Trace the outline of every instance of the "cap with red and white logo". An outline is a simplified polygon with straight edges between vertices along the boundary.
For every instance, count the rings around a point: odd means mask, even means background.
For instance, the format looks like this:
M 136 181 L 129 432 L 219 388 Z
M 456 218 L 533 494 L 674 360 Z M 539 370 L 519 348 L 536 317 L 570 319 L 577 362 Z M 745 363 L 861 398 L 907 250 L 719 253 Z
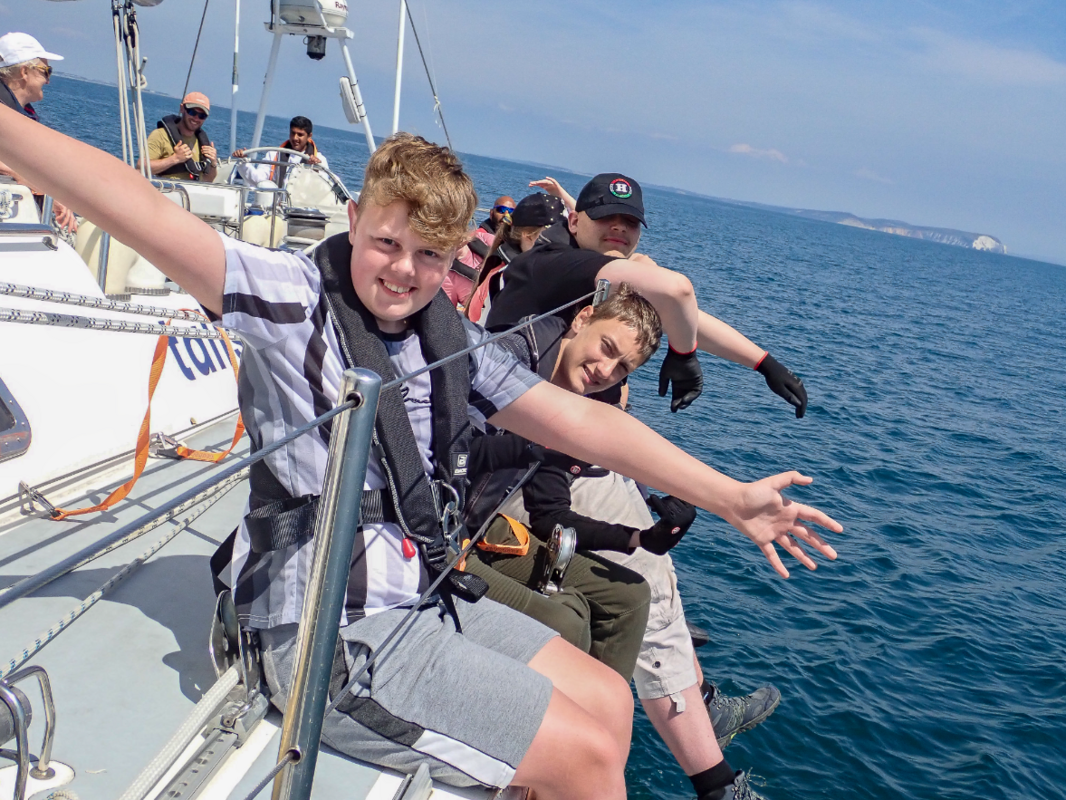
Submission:
M 576 202 L 576 211 L 586 213 L 592 219 L 600 219 L 617 214 L 622 214 L 634 217 L 647 227 L 644 212 L 641 188 L 635 180 L 617 173 L 605 173 L 596 176 L 583 188 Z

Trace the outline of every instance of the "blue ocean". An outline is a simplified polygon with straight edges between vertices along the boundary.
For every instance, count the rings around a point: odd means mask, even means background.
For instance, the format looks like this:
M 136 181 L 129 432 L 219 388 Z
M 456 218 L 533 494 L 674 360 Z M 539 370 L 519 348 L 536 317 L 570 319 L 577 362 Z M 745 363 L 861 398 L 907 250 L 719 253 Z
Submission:
M 689 409 L 674 415 L 656 393 L 657 358 L 634 377 L 631 394 L 638 417 L 716 469 L 747 481 L 794 468 L 814 477 L 813 486 L 789 490 L 792 497 L 821 507 L 845 525 L 845 534 L 828 536 L 840 556 L 811 573 L 793 560 L 790 580 L 779 579 L 756 547 L 724 523 L 705 514 L 674 553 L 688 617 L 711 632 L 714 641 L 699 652 L 705 673 L 730 693 L 745 693 L 770 682 L 784 697 L 773 716 L 725 750 L 730 763 L 754 774 L 756 788 L 770 800 L 829 798 L 1060 798 L 1066 795 L 1066 579 L 1066 371 L 1063 356 L 1066 268 L 750 209 L 671 190 L 646 187 L 648 226 L 640 247 L 662 265 L 685 272 L 696 286 L 701 308 L 735 326 L 803 378 L 811 403 L 802 421 L 752 371 L 705 356 L 705 394 Z M 38 107 L 43 122 L 112 152 L 119 150 L 114 88 L 57 76 Z M 691 787 L 639 710 L 627 778 L 633 798 L 691 798 Z M 464 155 L 485 206 L 500 193 L 522 198 L 545 167 Z M 349 187 L 358 187 L 368 151 L 361 130 L 315 129 L 314 140 Z M 224 152 L 229 141 L 228 110 L 217 108 L 205 128 Z M 177 111 L 178 100 L 147 95 L 148 120 Z M 287 137 L 287 119 L 269 118 L 263 144 L 278 144 Z M 588 177 L 551 168 L 550 173 L 575 195 Z M 241 113 L 238 142 L 249 144 L 254 118 Z

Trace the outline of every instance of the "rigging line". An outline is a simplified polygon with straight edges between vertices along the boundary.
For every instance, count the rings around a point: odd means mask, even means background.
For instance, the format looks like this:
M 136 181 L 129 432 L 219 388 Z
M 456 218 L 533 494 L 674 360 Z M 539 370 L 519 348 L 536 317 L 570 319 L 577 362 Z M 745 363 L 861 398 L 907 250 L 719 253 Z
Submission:
M 247 471 L 242 471 L 200 493 L 174 508 L 160 514 L 150 521 L 131 530 L 126 526 L 121 530 L 127 534 L 116 541 L 108 540 L 108 544 L 101 549 L 80 552 L 69 558 L 52 565 L 41 572 L 23 579 L 0 590 L 0 599 L 7 603 L 36 591 L 59 577 L 88 564 L 100 557 L 120 548 L 163 525 L 174 520 L 183 513 L 205 502 L 213 502 L 217 495 L 223 494 L 248 477 Z
M 203 492 L 221 483 L 247 467 L 260 461 L 297 438 L 311 431 L 340 414 L 354 407 L 356 401 L 348 400 L 296 429 L 284 437 L 262 448 L 254 453 L 222 469 L 212 477 L 187 490 L 159 508 L 149 512 L 120 529 L 93 543 L 55 567 L 46 570 L 33 577 L 33 582 L 20 581 L 18 586 L 27 585 L 16 592 L 12 586 L 11 591 L 0 596 L 0 609 L 74 569 L 68 565 L 88 557 L 92 553 L 122 539 L 138 528 L 165 514 Z
M 203 12 L 198 31 L 184 87 L 181 96 L 183 100 L 186 95 L 191 76 L 191 74 L 195 60 L 210 0 L 205 0 Z
M 508 329 L 492 335 L 478 342 L 428 365 L 382 385 L 381 391 L 393 388 L 411 379 L 482 347 L 496 341 L 504 336 L 529 326 L 536 322 L 589 298 L 594 298 L 599 291 L 599 286 L 596 290 L 534 317 L 523 321 Z
M 390 643 L 397 637 L 402 638 L 406 633 L 405 629 L 409 621 L 418 610 L 455 568 L 459 564 L 463 561 L 484 535 L 495 515 L 490 515 L 452 562 L 444 568 L 436 579 L 414 603 L 406 615 L 393 629 L 356 673 L 341 690 L 325 710 L 324 717 L 334 710 L 337 706 L 349 693 L 361 676 L 367 672 L 380 657 L 381 662 L 391 654 L 399 642 L 389 648 Z M 496 508 L 502 507 L 520 490 L 539 467 L 539 463 L 534 463 L 508 491 Z
M 408 19 L 410 23 L 427 77 L 435 103 L 434 109 L 438 115 L 448 143 L 449 149 L 454 150 L 443 115 L 443 111 L 441 105 L 434 83 L 429 66 L 426 60 L 415 23 L 411 11 L 410 2 L 406 2 L 406 6 Z
M 0 322 L 61 327 L 114 332 L 145 334 L 157 336 L 164 335 L 182 338 L 221 339 L 223 335 L 206 321 L 201 320 L 202 327 L 186 327 L 81 316 L 50 312 L 34 311 L 33 312 L 7 308 L 0 308 Z
M 295 749 L 289 749 L 285 755 L 274 767 L 256 786 L 250 793 L 245 796 L 244 800 L 252 800 L 261 793 L 264 788 L 275 778 L 277 774 L 291 762 L 296 763 L 299 759 L 299 751 Z
M 91 608 L 113 588 L 125 579 L 190 525 L 228 492 L 232 486 L 203 501 L 204 506 L 189 515 L 139 556 L 116 573 L 101 586 L 49 628 L 40 634 L 5 665 L 0 666 L 0 679 L 8 676 L 21 667 L 49 643 Z
M 203 314 L 197 312 L 128 303 L 91 296 L 4 282 L 0 282 L 0 295 L 5 295 L 56 303 L 139 315 L 199 322 L 205 322 Z

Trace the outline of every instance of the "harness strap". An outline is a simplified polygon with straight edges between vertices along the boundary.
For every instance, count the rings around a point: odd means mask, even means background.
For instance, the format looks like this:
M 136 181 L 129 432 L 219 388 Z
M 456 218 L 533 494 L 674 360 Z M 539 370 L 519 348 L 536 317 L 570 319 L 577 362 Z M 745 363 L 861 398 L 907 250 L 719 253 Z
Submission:
M 317 518 L 320 495 L 307 495 L 299 497 L 276 500 L 259 506 L 244 517 L 249 536 L 251 550 L 259 554 L 283 549 L 309 537 L 313 532 Z M 386 491 L 382 490 L 365 490 L 362 495 L 360 513 L 360 526 L 372 524 L 397 523 L 397 517 Z
M 148 405 L 137 438 L 133 475 L 130 480 L 116 489 L 98 505 L 77 509 L 53 509 L 50 516 L 57 521 L 68 517 L 107 510 L 127 496 L 139 479 L 146 465 L 149 454 L 151 439 L 150 431 L 151 405 L 152 399 L 163 371 L 169 349 L 169 335 L 160 335 L 157 341 L 148 382 Z M 178 457 L 203 462 L 216 463 L 226 457 L 234 448 L 245 432 L 242 419 L 239 414 L 233 438 L 228 448 L 220 452 L 195 450 L 179 445 L 174 452 Z M 222 328 L 219 328 L 235 378 L 239 381 L 239 365 L 230 339 Z M 201 313 L 192 309 L 181 309 L 195 313 Z M 168 319 L 167 326 L 173 320 Z M 207 322 L 207 317 L 201 314 Z

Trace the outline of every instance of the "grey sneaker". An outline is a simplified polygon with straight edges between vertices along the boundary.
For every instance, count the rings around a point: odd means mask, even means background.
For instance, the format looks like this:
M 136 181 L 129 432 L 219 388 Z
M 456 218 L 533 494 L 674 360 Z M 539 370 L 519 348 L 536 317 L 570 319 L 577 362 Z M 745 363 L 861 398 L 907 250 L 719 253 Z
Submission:
M 734 781 L 730 786 L 725 787 L 721 800 L 765 800 L 763 796 L 754 791 L 750 786 L 748 773 L 742 771 L 737 771 Z M 778 692 L 778 700 L 780 696 Z
M 781 693 L 772 685 L 765 686 L 744 697 L 731 697 L 722 694 L 716 684 L 709 682 L 710 690 L 704 692 L 704 698 L 720 748 L 724 749 L 736 734 L 748 731 L 764 720 L 775 710 L 781 699 Z

